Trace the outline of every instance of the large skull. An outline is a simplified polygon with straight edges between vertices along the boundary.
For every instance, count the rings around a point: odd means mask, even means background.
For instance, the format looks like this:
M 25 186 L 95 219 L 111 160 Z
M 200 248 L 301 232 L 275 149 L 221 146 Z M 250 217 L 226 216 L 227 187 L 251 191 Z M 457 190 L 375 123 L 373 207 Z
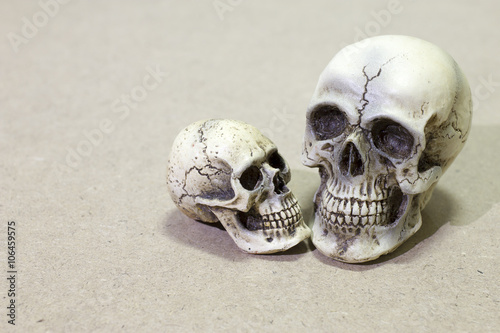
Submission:
M 323 254 L 345 262 L 360 262 L 372 260 L 395 249 L 421 227 L 421 211 L 427 203 L 438 180 L 460 151 L 468 137 L 472 109 L 470 91 L 466 78 L 454 60 L 438 47 L 425 41 L 405 36 L 378 36 L 343 48 L 331 61 L 322 73 L 307 112 L 307 122 L 304 143 L 303 162 L 307 167 L 319 167 L 321 183 L 315 197 L 315 220 L 313 228 L 313 243 Z
M 288 249 L 310 236 L 310 230 L 303 221 L 301 210 L 295 197 L 286 185 L 291 177 L 289 166 L 278 152 L 276 146 L 254 127 L 239 121 L 225 120 L 208 120 L 194 123 L 185 128 L 175 139 L 171 153 L 167 173 L 167 182 L 172 199 L 182 212 L 191 218 L 207 222 L 221 222 L 235 242 L 243 251 L 251 253 L 271 253 Z

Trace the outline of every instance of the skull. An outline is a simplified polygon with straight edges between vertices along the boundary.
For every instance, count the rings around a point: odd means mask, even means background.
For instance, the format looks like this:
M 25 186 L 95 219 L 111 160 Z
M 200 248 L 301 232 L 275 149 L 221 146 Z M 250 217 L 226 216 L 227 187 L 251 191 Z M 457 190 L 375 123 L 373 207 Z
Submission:
M 241 250 L 251 253 L 271 253 L 285 250 L 297 244 L 310 236 L 310 230 L 303 221 L 301 210 L 296 199 L 286 184 L 290 181 L 291 175 L 288 164 L 278 152 L 276 146 L 254 127 L 239 121 L 227 120 L 208 120 L 194 123 L 185 128 L 175 139 L 170 156 L 167 174 L 167 182 L 172 199 L 181 211 L 191 218 L 205 222 L 215 222 L 219 220 Z
M 427 203 L 438 180 L 463 147 L 469 132 L 472 108 L 470 90 L 465 76 L 452 58 L 435 45 L 416 38 L 404 36 L 377 36 L 346 47 L 333 58 L 322 73 L 307 112 L 303 156 L 303 163 L 309 167 L 318 167 L 321 178 L 321 184 L 315 195 L 315 220 L 312 228 L 314 245 L 325 255 L 344 262 L 362 262 L 372 260 L 395 249 L 418 230 L 422 224 L 421 211 Z

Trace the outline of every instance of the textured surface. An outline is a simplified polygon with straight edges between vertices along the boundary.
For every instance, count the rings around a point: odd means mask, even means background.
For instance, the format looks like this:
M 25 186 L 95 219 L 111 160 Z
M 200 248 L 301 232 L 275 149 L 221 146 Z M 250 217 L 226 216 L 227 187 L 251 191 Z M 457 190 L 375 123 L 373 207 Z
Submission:
M 7 221 L 17 222 L 17 327 L 24 331 L 51 332 L 159 330 L 181 332 L 217 330 L 224 331 L 366 331 L 373 332 L 500 331 L 500 293 L 499 289 L 500 179 L 498 175 L 500 130 L 500 59 L 498 55 L 498 5 L 493 1 L 392 2 L 388 1 L 314 1 L 305 3 L 232 1 L 233 5 L 220 6 L 230 1 L 192 1 L 104 2 L 75 0 L 63 5 L 44 23 L 38 1 L 1 2 L 0 41 L 0 227 L 0 282 L 0 330 L 13 330 L 7 323 L 6 241 Z M 291 186 L 308 218 L 312 218 L 312 197 L 320 181 L 315 171 L 302 166 L 300 158 L 306 108 L 321 71 L 340 47 L 356 41 L 361 34 L 407 34 L 428 40 L 451 53 L 469 78 L 476 104 L 472 131 L 465 148 L 441 180 L 423 216 L 423 228 L 394 253 L 370 264 L 352 265 L 335 262 L 318 253 L 310 244 L 303 244 L 283 254 L 258 256 L 241 253 L 222 227 L 198 223 L 183 216 L 171 202 L 165 185 L 166 163 L 172 142 L 179 130 L 195 120 L 218 117 L 240 119 L 259 128 L 275 142 L 293 170 Z M 27 38 L 15 48 L 8 38 L 9 32 L 22 36 L 24 25 L 38 18 L 37 32 L 24 28 Z

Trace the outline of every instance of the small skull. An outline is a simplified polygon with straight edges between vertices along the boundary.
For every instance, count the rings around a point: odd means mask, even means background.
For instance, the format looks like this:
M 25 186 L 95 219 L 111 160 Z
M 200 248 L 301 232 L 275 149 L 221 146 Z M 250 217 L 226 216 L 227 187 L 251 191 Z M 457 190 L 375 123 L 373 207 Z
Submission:
M 174 142 L 167 169 L 167 182 L 172 199 L 181 211 L 191 218 L 205 222 L 215 222 L 219 220 L 241 250 L 251 253 L 271 253 L 285 250 L 297 244 L 310 236 L 310 230 L 305 224 L 297 201 L 287 185 L 291 177 L 289 166 L 279 153 L 275 145 L 254 127 L 242 122 L 230 120 L 207 120 L 191 124 L 178 135 Z
M 463 147 L 469 132 L 472 107 L 469 85 L 462 71 L 450 56 L 434 45 L 416 38 L 403 36 L 378 36 L 343 48 L 331 61 L 322 73 L 307 112 L 303 157 L 305 166 L 319 168 L 321 183 L 315 197 L 315 221 L 313 227 L 313 244 L 325 255 L 344 262 L 362 262 L 372 260 L 395 249 L 421 227 L 421 211 L 427 203 L 438 180 Z

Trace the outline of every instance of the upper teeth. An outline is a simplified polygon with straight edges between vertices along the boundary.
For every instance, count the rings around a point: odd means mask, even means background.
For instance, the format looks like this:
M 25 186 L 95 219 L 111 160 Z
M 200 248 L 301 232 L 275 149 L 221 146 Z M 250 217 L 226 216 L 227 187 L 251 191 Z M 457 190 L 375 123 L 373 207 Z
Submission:
M 328 222 L 327 225 L 332 226 L 338 231 L 339 228 L 345 228 L 345 231 L 352 231 L 356 229 L 371 225 L 384 225 L 389 217 L 388 190 L 378 188 L 377 190 L 373 189 L 374 196 L 370 197 L 365 196 L 364 199 L 353 197 L 340 197 L 339 194 L 335 195 L 332 193 L 338 193 L 336 190 L 339 185 L 337 181 L 326 187 L 322 194 L 319 213 L 323 221 Z
M 262 215 L 262 223 L 263 229 L 285 228 L 287 227 L 294 226 L 300 222 L 302 218 L 301 210 L 296 199 L 292 197 L 288 199 L 285 199 L 284 208 L 283 210 L 276 212 Z
M 382 200 L 378 201 L 363 201 L 358 199 L 350 198 L 340 198 L 334 197 L 329 192 L 324 196 L 328 199 L 323 201 L 323 209 L 325 206 L 327 210 L 339 214 L 353 216 L 364 216 L 375 215 L 379 214 L 386 213 L 387 209 L 387 199 Z

